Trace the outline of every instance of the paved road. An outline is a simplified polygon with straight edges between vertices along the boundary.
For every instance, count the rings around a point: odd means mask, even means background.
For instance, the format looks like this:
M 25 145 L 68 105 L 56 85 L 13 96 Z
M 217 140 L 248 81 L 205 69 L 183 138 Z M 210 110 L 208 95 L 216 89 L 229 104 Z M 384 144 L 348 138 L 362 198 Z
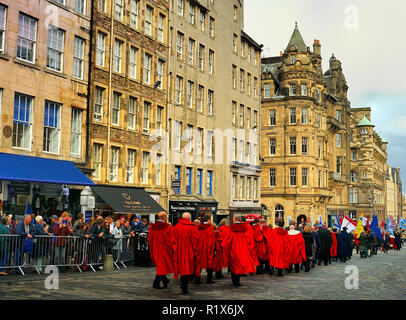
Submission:
M 356 256 L 346 263 L 335 262 L 327 266 L 318 266 L 309 273 L 302 272 L 298 274 L 292 273 L 281 277 L 265 275 L 241 278 L 242 287 L 238 288 L 233 287 L 229 276 L 210 285 L 204 283 L 205 275 L 202 275 L 202 285 L 190 285 L 190 295 L 180 295 L 179 281 L 171 279 L 168 289 L 156 290 L 152 289 L 152 283 L 154 276 L 154 268 L 148 268 L 130 267 L 126 270 L 122 270 L 109 273 L 100 271 L 96 273 L 88 272 L 81 274 L 77 272 L 68 272 L 60 275 L 59 290 L 46 290 L 44 285 L 46 275 L 31 274 L 26 276 L 12 275 L 0 278 L 0 299 L 98 299 L 134 299 L 163 300 L 172 299 L 197 300 L 270 299 L 274 300 L 279 299 L 345 300 L 382 299 L 406 299 L 406 249 L 402 249 L 400 253 L 392 252 L 388 254 L 380 253 L 372 258 L 362 259 Z M 344 283 L 349 274 L 345 274 L 345 268 L 350 265 L 357 266 L 359 271 L 359 289 L 347 290 Z

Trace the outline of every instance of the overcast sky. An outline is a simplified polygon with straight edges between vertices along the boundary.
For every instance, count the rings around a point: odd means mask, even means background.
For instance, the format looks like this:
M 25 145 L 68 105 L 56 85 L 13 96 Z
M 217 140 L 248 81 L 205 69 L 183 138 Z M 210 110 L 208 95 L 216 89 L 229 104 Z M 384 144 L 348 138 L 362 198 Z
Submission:
M 367 106 L 372 108 L 372 121 L 377 132 L 388 141 L 388 163 L 393 167 L 400 167 L 404 193 L 406 193 L 406 31 L 406 0 L 390 0 L 386 1 L 370 0 L 245 0 L 245 31 L 259 43 L 264 44 L 264 55 L 269 56 L 278 56 L 281 50 L 285 50 L 294 29 L 296 20 L 306 45 L 312 48 L 314 39 L 320 40 L 323 60 L 323 71 L 328 70 L 328 61 L 333 53 L 342 63 L 342 67 L 349 87 L 348 96 L 352 107 L 362 107 Z

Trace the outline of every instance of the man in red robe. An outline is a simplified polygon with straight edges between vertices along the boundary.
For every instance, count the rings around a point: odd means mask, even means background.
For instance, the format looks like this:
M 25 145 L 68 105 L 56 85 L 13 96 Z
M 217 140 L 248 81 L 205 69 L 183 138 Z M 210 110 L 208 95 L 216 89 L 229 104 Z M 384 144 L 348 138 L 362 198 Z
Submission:
M 296 230 L 294 225 L 291 225 L 288 232 L 287 241 L 287 252 L 288 272 L 291 272 L 292 269 L 292 265 L 294 265 L 296 274 L 300 272 L 300 264 L 306 261 L 305 242 L 302 234 L 300 231 Z
M 252 255 L 252 259 L 255 263 L 255 267 L 259 266 L 259 262 L 257 254 L 255 249 L 255 245 L 254 232 L 249 220 L 248 222 L 246 219 L 245 223 L 247 226 L 247 233 L 250 239 L 250 240 L 253 244 L 253 250 L 250 251 L 251 257 Z
M 160 212 L 158 215 L 158 220 L 153 224 L 151 226 L 149 230 L 148 240 L 151 258 L 153 265 L 156 266 L 156 277 L 153 283 L 153 288 L 158 289 L 163 289 L 160 286 L 160 282 L 162 281 L 164 288 L 166 288 L 170 280 L 165 276 L 174 272 L 173 257 L 173 253 L 175 242 L 173 236 L 173 228 L 167 221 L 167 216 L 166 212 Z
M 266 249 L 265 251 L 264 239 L 262 231 L 261 226 L 258 219 L 255 219 L 253 224 L 252 227 L 254 239 L 254 242 L 255 254 L 258 260 L 258 264 L 256 273 L 257 275 L 262 274 L 264 273 L 264 269 L 263 266 L 265 258 L 264 258 Z
M 231 236 L 231 232 L 229 226 L 229 220 L 225 218 L 220 223 L 218 230 L 220 232 L 221 244 L 222 258 L 218 257 L 219 261 L 220 259 L 222 263 L 222 267 L 221 269 L 217 268 L 216 273 L 216 278 L 219 279 L 223 278 L 222 272 L 222 268 L 227 268 L 228 266 L 229 252 L 229 247 L 225 244 L 229 243 L 229 240 Z M 216 258 L 217 256 L 217 250 L 219 249 L 216 249 Z
M 175 243 L 174 259 L 175 269 L 174 276 L 176 280 L 180 274 L 181 280 L 181 289 L 184 294 L 188 294 L 188 282 L 193 279 L 194 276 L 197 276 L 196 271 L 198 270 L 199 262 L 199 233 L 196 225 L 190 221 L 190 213 L 185 212 L 178 220 L 178 222 L 173 228 Z
M 337 242 L 336 233 L 336 229 L 334 228 L 333 230 L 329 229 L 330 233 L 331 233 L 332 241 L 333 241 L 330 250 L 329 264 L 331 264 L 331 259 L 333 258 L 334 260 L 332 261 L 337 261 Z
M 241 217 L 237 215 L 233 218 L 235 223 L 230 226 L 231 235 L 228 243 L 229 249 L 229 266 L 232 276 L 232 280 L 233 284 L 237 287 L 241 286 L 240 281 L 240 276 L 245 274 L 252 273 L 256 272 L 256 263 L 253 258 L 251 254 L 254 248 L 253 238 L 249 230 L 251 227 L 245 223 L 241 223 Z
M 204 269 L 207 271 L 207 283 L 214 283 L 212 279 L 213 277 L 213 262 L 215 246 L 215 240 L 214 229 L 211 223 L 210 216 L 206 214 L 201 217 L 201 223 L 198 227 L 199 232 L 200 236 L 199 248 L 200 256 L 198 268 L 197 273 L 199 276 L 196 277 L 196 284 L 200 284 L 200 274 L 201 270 Z
M 282 271 L 287 268 L 287 263 L 286 259 L 287 253 L 287 237 L 288 233 L 284 228 L 284 223 L 281 219 L 278 223 L 278 227 L 272 230 L 270 238 L 268 242 L 269 262 L 271 267 L 270 274 L 271 276 L 275 268 L 278 270 L 278 276 L 283 276 Z

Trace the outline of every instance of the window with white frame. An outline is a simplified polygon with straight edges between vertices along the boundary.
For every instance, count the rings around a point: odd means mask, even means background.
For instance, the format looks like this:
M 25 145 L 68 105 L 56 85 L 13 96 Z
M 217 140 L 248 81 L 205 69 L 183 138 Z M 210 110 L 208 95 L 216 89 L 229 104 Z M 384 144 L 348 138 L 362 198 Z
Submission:
M 204 31 L 205 29 L 205 12 L 200 9 L 200 27 L 201 31 Z
M 106 0 L 98 0 L 98 10 L 102 12 L 106 12 Z
M 302 155 L 307 155 L 308 153 L 308 137 L 302 137 Z
M 141 0 L 131 0 L 131 11 L 130 24 L 132 28 L 138 29 L 139 8 L 140 1 Z
M 357 182 L 357 177 L 356 172 L 352 171 L 350 173 L 350 181 L 353 182 Z
M 246 143 L 246 148 L 245 153 L 246 151 L 245 158 L 245 162 L 247 163 L 251 163 L 251 143 L 249 142 Z
M 240 69 L 240 91 L 243 92 L 244 92 L 244 85 L 245 75 L 245 71 L 242 69 Z
M 307 85 L 305 84 L 301 84 L 301 95 L 303 96 L 307 96 Z
M 147 5 L 146 7 L 145 24 L 145 33 L 150 36 L 152 36 L 152 26 L 153 12 L 153 8 Z
M 49 25 L 48 30 L 48 39 L 47 62 L 47 68 L 60 72 L 62 72 L 63 64 L 64 39 L 64 31 L 54 26 Z
M 308 168 L 302 168 L 302 186 L 307 186 L 308 184 Z
M 358 203 L 358 189 L 352 188 L 350 188 L 349 191 L 349 201 L 350 203 L 354 203 L 354 204 Z
M 84 58 L 84 54 L 85 40 L 76 36 L 75 35 L 74 42 L 74 51 L 73 76 L 80 79 L 83 79 L 83 74 Z
M 203 147 L 203 128 L 198 128 L 197 132 L 196 147 L 197 155 L 202 155 Z
M 17 48 L 17 58 L 34 63 L 35 61 L 36 48 L 36 44 L 37 20 L 22 13 L 19 13 L 18 39 Z
M 111 147 L 111 152 L 110 171 L 110 181 L 113 182 L 117 182 L 118 180 L 118 174 L 119 162 L 119 158 L 120 148 L 118 147 Z
M 233 49 L 234 53 L 237 53 L 237 40 L 238 42 L 237 35 L 235 34 L 233 34 Z
M 134 47 L 135 46 L 130 46 L 129 55 L 129 77 L 133 79 L 137 79 L 137 71 L 138 53 L 138 48 Z
M 252 179 L 251 177 L 247 177 L 246 192 L 246 199 L 251 199 L 251 193 L 252 183 Z
M 247 73 L 247 94 L 250 95 L 251 95 L 251 77 L 252 77 L 250 73 Z
M 159 106 L 157 108 L 157 134 L 158 136 L 162 136 L 163 132 L 163 112 L 164 108 Z
M 253 115 L 253 127 L 254 129 L 257 125 L 258 121 L 258 111 L 254 110 Z
M 214 50 L 213 52 L 210 48 L 209 53 L 209 74 L 212 75 L 213 75 L 214 71 Z
M 256 99 L 257 95 L 257 81 L 258 81 L 256 77 L 254 77 L 253 89 L 254 93 L 254 96 Z
M 323 188 L 323 179 L 322 170 L 319 170 L 318 174 L 318 178 L 319 188 Z
M 93 170 L 94 168 L 93 175 L 93 179 L 98 180 L 102 179 L 101 178 L 102 157 L 102 151 L 103 145 L 99 144 L 94 144 L 93 147 L 93 154 L 92 158 L 93 162 Z
M 247 128 L 251 128 L 251 108 L 247 107 L 246 118 L 246 122 Z
M 336 117 L 337 121 L 341 122 L 341 110 L 336 110 Z
M 206 183 L 206 192 L 207 196 L 213 196 L 213 171 L 208 170 L 207 172 Z
M 13 137 L 12 146 L 24 149 L 30 150 L 31 148 L 32 117 L 33 105 L 33 97 L 18 93 L 15 93 L 14 105 L 13 128 Z
M 61 121 L 60 117 L 61 113 L 61 104 L 49 101 L 45 101 L 44 119 L 44 123 L 43 146 L 43 151 L 48 152 L 55 153 L 59 153 L 60 139 L 60 127 Z
M 209 130 L 207 130 L 207 141 L 206 155 L 209 157 L 213 156 L 213 141 L 214 137 L 213 135 L 213 131 Z
M 98 122 L 102 122 L 103 120 L 103 110 L 104 92 L 105 88 L 97 87 L 96 85 L 95 90 L 95 96 L 94 115 L 94 120 Z
M 208 107 L 207 114 L 209 115 L 213 115 L 213 111 L 214 95 L 214 91 L 213 91 L 209 89 L 208 92 Z
M 199 69 L 203 71 L 204 71 L 204 67 L 205 51 L 205 46 L 201 44 L 199 44 L 199 50 L 198 54 L 199 62 Z
M 291 137 L 289 138 L 290 142 L 290 155 L 296 155 L 296 137 Z
M 244 193 L 244 177 L 242 176 L 240 176 L 239 191 L 239 198 L 240 200 L 243 199 Z
M 183 58 L 183 47 L 184 37 L 183 33 L 179 32 L 177 32 L 177 45 L 176 47 L 177 59 L 182 60 Z
M 341 147 L 342 139 L 342 135 L 340 134 L 336 134 L 336 145 L 337 147 Z
M 244 57 L 245 55 L 245 41 L 242 40 L 241 42 L 240 49 L 241 57 Z
M 269 122 L 270 126 L 275 126 L 276 124 L 276 111 L 275 109 L 271 109 L 269 112 Z
M 163 42 L 165 42 L 165 37 L 164 39 L 165 33 L 165 22 L 166 16 L 160 13 L 159 15 L 158 26 L 158 41 Z
M 295 168 L 289 168 L 289 176 L 290 186 L 296 186 L 297 184 L 297 169 Z
M 194 65 L 194 59 L 195 41 L 193 39 L 189 38 L 188 47 L 188 64 L 192 66 Z
M 6 7 L 0 4 L 0 53 L 3 53 L 4 51 L 5 34 L 6 26 Z
M 356 151 L 352 151 L 352 161 L 357 161 L 357 152 Z
M 182 103 L 182 99 L 183 83 L 183 78 L 179 76 L 176 76 L 175 87 L 175 102 L 180 105 Z
M 193 125 L 189 125 L 188 123 L 186 130 L 187 149 L 187 152 L 192 152 L 193 148 Z
M 151 71 L 152 57 L 150 54 L 146 53 L 145 52 L 144 59 L 144 83 L 149 84 L 151 84 Z
M 337 165 L 336 168 L 336 172 L 337 174 L 341 174 L 342 170 L 342 159 L 339 155 L 339 157 L 337 157 L 336 164 Z
M 133 97 L 129 97 L 128 117 L 128 128 L 134 130 L 136 125 L 136 118 L 137 102 L 137 98 Z
M 307 124 L 308 110 L 307 108 L 302 108 L 302 113 L 301 120 L 302 124 Z
M 149 132 L 150 128 L 150 117 L 151 107 L 151 103 L 150 103 L 146 101 L 144 103 L 143 123 L 143 132 Z
M 290 124 L 296 124 L 296 108 L 290 108 Z
M 149 162 L 149 153 L 147 152 L 143 152 L 142 165 L 142 183 L 144 184 L 148 184 L 149 166 L 148 168 Z
M 105 62 L 106 40 L 106 34 L 102 33 L 103 32 L 98 32 L 97 36 L 96 55 L 96 64 L 99 66 L 103 67 L 105 66 Z
M 114 47 L 113 64 L 113 71 L 119 73 L 121 73 L 122 67 L 122 52 L 123 42 L 117 39 L 116 38 Z
M 253 189 L 253 199 L 256 200 L 258 199 L 258 178 L 254 178 Z
M 194 82 L 190 81 L 188 81 L 187 84 L 187 103 L 186 103 L 189 108 L 193 108 L 194 103 L 193 99 L 194 95 Z
M 77 108 L 72 108 L 71 117 L 71 155 L 76 156 L 80 156 L 81 154 L 81 150 L 82 128 L 82 110 Z
M 174 149 L 178 151 L 180 150 L 181 146 L 181 131 L 182 123 L 179 121 L 175 121 L 175 130 L 174 145 Z
M 276 170 L 275 168 L 271 168 L 269 172 L 269 186 L 273 187 L 276 186 Z
M 204 96 L 204 87 L 200 85 L 198 87 L 198 93 L 197 100 L 198 98 L 197 104 L 198 110 L 199 112 L 203 112 Z
M 129 183 L 134 183 L 134 174 L 135 164 L 136 154 L 136 150 L 128 149 L 127 152 L 127 157 L 126 176 L 126 182 Z
M 270 138 L 269 141 L 269 149 L 270 147 L 269 152 L 270 156 L 274 156 L 276 153 L 276 138 Z
M 232 189 L 231 196 L 232 194 L 232 199 L 235 199 L 236 197 L 236 189 L 237 177 L 238 176 L 234 175 L 232 177 Z
M 215 36 L 215 22 L 214 18 L 210 17 L 209 22 L 209 24 L 210 36 L 213 37 Z
M 244 159 L 244 142 L 243 140 L 239 140 L 238 157 L 238 161 L 242 163 Z
M 177 12 L 179 16 L 183 17 L 184 15 L 184 0 L 177 0 Z
M 161 185 L 162 181 L 162 155 L 158 154 L 156 156 L 155 173 L 155 185 Z
M 235 89 L 236 89 L 237 75 L 237 67 L 234 65 L 232 65 L 232 88 Z
M 86 0 L 76 0 L 76 11 L 81 14 L 84 15 L 85 15 L 86 7 Z
M 321 92 L 320 88 L 317 88 L 316 93 L 316 98 L 318 102 L 321 102 Z
M 158 59 L 157 70 L 157 81 L 159 84 L 156 88 L 163 89 L 164 70 L 165 61 L 160 59 Z
M 190 23 L 194 25 L 195 23 L 195 5 L 193 3 L 189 2 L 189 23 Z
M 122 21 L 123 17 L 123 9 L 124 5 L 123 4 L 123 0 L 116 0 L 115 13 L 115 18 L 121 21 Z
M 264 99 L 268 99 L 271 98 L 271 84 L 269 83 L 265 83 L 264 86 Z
M 113 94 L 113 98 L 112 117 L 112 124 L 115 125 L 119 126 L 120 124 L 120 117 L 121 99 L 121 94 L 116 92 L 114 92 Z
M 237 103 L 234 101 L 232 101 L 232 124 L 235 125 L 236 125 L 236 115 Z
M 296 84 L 290 84 L 289 89 L 289 95 L 291 96 L 295 96 L 297 91 L 296 88 Z
M 240 119 L 239 124 L 242 129 L 244 126 L 244 105 L 241 105 L 240 103 L 239 117 L 239 121 Z
M 236 152 L 237 144 L 237 140 L 236 138 L 232 138 L 231 141 L 231 145 L 230 152 L 231 152 L 230 156 L 230 160 L 232 161 L 236 161 Z

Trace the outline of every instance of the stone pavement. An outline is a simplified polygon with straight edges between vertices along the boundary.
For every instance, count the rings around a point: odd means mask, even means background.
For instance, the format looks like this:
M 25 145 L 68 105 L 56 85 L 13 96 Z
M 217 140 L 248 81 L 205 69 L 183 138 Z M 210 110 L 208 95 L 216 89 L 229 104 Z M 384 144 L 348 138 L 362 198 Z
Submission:
M 317 266 L 308 273 L 302 271 L 298 274 L 292 273 L 281 277 L 265 275 L 245 277 L 241 278 L 242 287 L 236 289 L 231 283 L 230 276 L 226 275 L 225 279 L 215 280 L 214 284 L 209 285 L 205 283 L 205 273 L 203 272 L 201 285 L 190 284 L 190 295 L 180 295 L 179 281 L 169 277 L 171 281 L 167 289 L 159 290 L 152 289 L 152 284 L 155 274 L 155 268 L 130 267 L 127 269 L 108 273 L 104 271 L 79 273 L 70 271 L 59 275 L 59 290 L 45 290 L 45 275 L 30 274 L 25 276 L 16 275 L 2 276 L 0 280 L 0 299 L 14 300 L 23 299 L 61 299 L 65 300 L 76 299 L 90 299 L 94 300 L 107 299 L 125 300 L 129 299 L 170 300 L 182 299 L 187 300 L 233 300 L 238 299 L 249 300 L 253 299 L 258 300 L 263 299 L 276 300 L 280 299 L 323 300 L 362 300 L 381 299 L 386 300 L 399 299 L 406 300 L 406 249 L 402 249 L 399 253 L 392 251 L 387 254 L 379 253 L 371 258 L 365 259 L 360 259 L 358 254 L 346 263 L 334 262 L 327 266 Z M 350 274 L 345 274 L 345 268 L 350 265 L 357 266 L 359 271 L 359 289 L 347 290 L 344 281 Z

